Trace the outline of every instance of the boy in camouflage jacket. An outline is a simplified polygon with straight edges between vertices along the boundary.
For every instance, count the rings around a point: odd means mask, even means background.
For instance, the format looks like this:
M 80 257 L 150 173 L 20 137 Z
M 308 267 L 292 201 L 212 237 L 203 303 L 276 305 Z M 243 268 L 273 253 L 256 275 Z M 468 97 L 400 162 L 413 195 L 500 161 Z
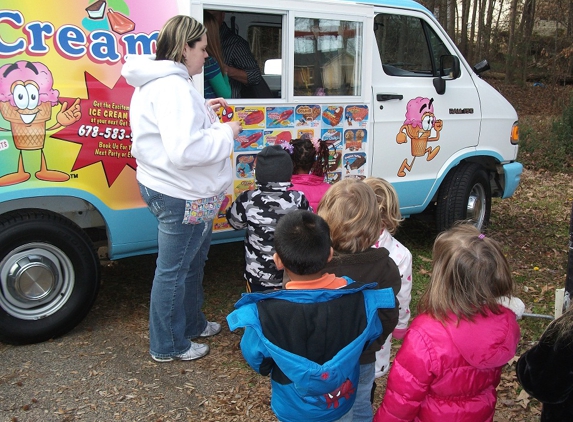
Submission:
M 241 229 L 246 228 L 245 247 L 245 257 L 246 265 L 244 275 L 247 282 L 247 292 L 254 292 L 282 288 L 283 271 L 277 269 L 273 261 L 274 247 L 274 231 L 280 218 L 290 212 L 298 209 L 305 210 L 311 210 L 309 203 L 302 192 L 288 190 L 291 185 L 293 167 L 291 157 L 280 145 L 266 146 L 257 156 L 255 167 L 255 177 L 258 189 L 242 192 L 227 211 L 226 216 L 229 223 L 234 229 Z

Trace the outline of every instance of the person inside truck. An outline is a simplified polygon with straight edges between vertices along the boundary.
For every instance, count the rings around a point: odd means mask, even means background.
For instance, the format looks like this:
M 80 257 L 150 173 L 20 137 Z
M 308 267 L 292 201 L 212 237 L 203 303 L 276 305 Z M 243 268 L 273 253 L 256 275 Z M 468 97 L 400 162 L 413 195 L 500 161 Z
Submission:
M 201 74 L 205 60 L 208 56 L 206 28 L 192 17 L 179 15 L 169 19 L 158 35 L 156 56 L 144 55 L 128 55 L 122 73 L 128 83 L 135 87 L 130 106 L 130 120 L 133 134 L 132 153 L 137 163 L 136 177 L 139 184 L 141 196 L 158 221 L 158 254 L 151 292 L 149 325 L 150 354 L 156 362 L 199 359 L 209 353 L 209 345 L 192 341 L 212 336 L 222 331 L 218 322 L 209 322 L 202 311 L 203 299 L 203 271 L 211 241 L 212 225 L 233 178 L 230 156 L 233 149 L 233 139 L 237 137 L 241 129 L 239 120 L 220 124 L 214 109 L 229 106 L 223 98 L 207 100 L 194 88 L 192 77 Z
M 203 22 L 207 30 L 208 38 L 207 50 L 209 57 L 205 60 L 204 71 L 204 97 L 207 99 L 220 97 L 225 98 L 231 98 L 231 88 L 224 61 L 219 35 L 219 27 L 218 23 L 213 15 L 205 10 Z
M 224 59 L 227 66 L 226 70 L 230 80 L 232 94 L 232 98 L 272 98 L 272 92 L 262 77 L 261 71 L 257 62 L 250 49 L 248 42 L 240 36 L 225 23 L 225 12 L 217 10 L 209 10 L 208 12 L 213 15 L 219 24 L 219 32 Z

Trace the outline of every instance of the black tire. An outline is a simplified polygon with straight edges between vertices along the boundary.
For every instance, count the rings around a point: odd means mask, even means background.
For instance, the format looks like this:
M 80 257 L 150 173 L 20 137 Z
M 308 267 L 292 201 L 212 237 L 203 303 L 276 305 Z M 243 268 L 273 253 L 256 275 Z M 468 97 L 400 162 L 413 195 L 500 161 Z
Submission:
M 88 236 L 74 223 L 55 213 L 41 210 L 30 210 L 10 213 L 0 218 L 0 341 L 12 344 L 25 344 L 41 342 L 65 334 L 76 326 L 87 315 L 95 300 L 100 286 L 100 266 L 98 257 L 93 244 Z
M 481 231 L 485 230 L 489 222 L 491 210 L 491 188 L 487 172 L 478 163 L 462 163 L 450 171 L 439 188 L 436 212 L 436 225 L 438 232 L 446 230 L 459 221 L 471 221 Z

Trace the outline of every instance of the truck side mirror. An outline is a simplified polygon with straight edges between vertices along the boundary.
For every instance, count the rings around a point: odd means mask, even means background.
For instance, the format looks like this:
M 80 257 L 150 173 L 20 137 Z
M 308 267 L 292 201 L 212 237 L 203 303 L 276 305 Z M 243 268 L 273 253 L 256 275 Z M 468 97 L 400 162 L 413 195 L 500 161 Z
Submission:
M 446 92 L 446 80 L 453 80 L 459 78 L 461 73 L 460 68 L 460 62 L 458 56 L 449 55 L 445 55 L 440 57 L 440 65 L 439 72 L 440 76 L 433 79 L 433 83 L 436 90 L 437 94 L 442 95 Z
M 481 76 L 481 73 L 490 70 L 490 66 L 488 61 L 485 59 L 474 65 L 473 69 L 475 73 Z

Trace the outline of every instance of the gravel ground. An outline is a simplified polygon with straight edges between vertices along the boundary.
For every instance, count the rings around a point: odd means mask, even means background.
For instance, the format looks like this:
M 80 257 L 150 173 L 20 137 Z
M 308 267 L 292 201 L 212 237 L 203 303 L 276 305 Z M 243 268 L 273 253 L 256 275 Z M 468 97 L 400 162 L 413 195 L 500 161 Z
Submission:
M 62 337 L 45 343 L 23 346 L 13 346 L 0 343 L 0 421 L 161 421 L 274 420 L 269 408 L 268 393 L 268 379 L 258 376 L 245 365 L 238 348 L 239 334 L 230 333 L 225 323 L 223 333 L 206 341 L 211 345 L 211 353 L 205 358 L 191 362 L 156 363 L 148 355 L 148 304 L 155 257 L 149 255 L 112 262 L 103 262 L 103 285 L 95 305 L 86 319 L 70 333 Z M 242 243 L 224 245 L 213 245 L 206 271 L 205 285 L 208 318 L 222 322 L 243 288 L 241 271 Z
M 158 422 L 181 421 L 277 421 L 269 407 L 270 390 L 269 379 L 258 375 L 245 364 L 239 348 L 240 333 L 230 333 L 224 319 L 244 290 L 243 271 L 243 245 L 239 243 L 212 246 L 205 274 L 206 312 L 208 319 L 223 322 L 223 332 L 205 341 L 211 345 L 211 352 L 207 357 L 190 362 L 155 363 L 148 354 L 148 314 L 149 294 L 155 266 L 155 257 L 150 255 L 102 263 L 102 288 L 94 306 L 86 319 L 67 335 L 45 343 L 23 346 L 13 346 L 0 343 L 0 422 L 35 421 L 147 421 Z M 527 406 L 527 396 L 517 396 L 520 390 L 515 378 L 513 365 L 504 367 L 494 422 L 530 422 L 538 419 L 539 406 Z M 376 407 L 383 397 L 385 379 L 378 381 L 375 400 Z
M 148 313 L 149 293 L 155 265 L 153 256 L 144 256 L 112 262 L 103 262 L 102 288 L 94 307 L 86 319 L 67 335 L 49 342 L 26 346 L 11 346 L 0 343 L 0 421 L 151 421 L 155 422 L 182 421 L 276 421 L 269 407 L 269 379 L 256 374 L 246 366 L 238 348 L 239 334 L 230 333 L 225 323 L 222 334 L 206 341 L 211 345 L 211 355 L 194 362 L 155 363 L 148 355 Z M 242 274 L 242 243 L 212 246 L 205 277 L 206 313 L 210 319 L 222 322 L 244 289 Z M 538 420 L 539 406 L 527 406 L 528 399 L 520 394 L 512 365 L 504 368 L 495 422 Z M 557 107 L 559 95 L 552 91 L 525 87 L 521 90 L 509 85 L 495 84 L 507 96 L 522 115 L 545 113 Z M 376 405 L 381 401 L 385 387 L 381 382 L 376 391 Z M 563 188 L 567 211 L 567 224 L 571 195 Z M 564 186 L 571 186 L 571 179 L 557 174 L 554 179 L 564 179 Z M 528 194 L 520 188 L 516 196 Z M 558 283 L 564 278 L 558 275 Z

